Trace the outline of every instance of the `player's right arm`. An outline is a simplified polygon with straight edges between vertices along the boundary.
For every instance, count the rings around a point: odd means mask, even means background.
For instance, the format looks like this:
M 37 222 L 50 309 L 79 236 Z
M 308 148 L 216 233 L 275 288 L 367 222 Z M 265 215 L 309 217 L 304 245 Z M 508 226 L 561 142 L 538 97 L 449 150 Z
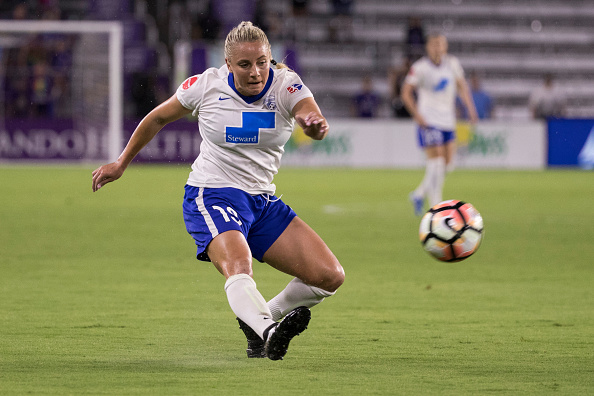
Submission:
M 414 96 L 415 88 L 412 84 L 405 82 L 401 90 L 401 99 L 407 110 L 411 116 L 417 123 L 420 127 L 428 127 L 424 119 L 418 111 L 416 101 Z
M 106 184 L 120 178 L 133 159 L 154 137 L 165 125 L 179 119 L 192 112 L 192 110 L 186 108 L 182 105 L 175 94 L 151 111 L 138 125 L 122 153 L 116 161 L 102 166 L 92 172 L 92 188 L 94 192 Z

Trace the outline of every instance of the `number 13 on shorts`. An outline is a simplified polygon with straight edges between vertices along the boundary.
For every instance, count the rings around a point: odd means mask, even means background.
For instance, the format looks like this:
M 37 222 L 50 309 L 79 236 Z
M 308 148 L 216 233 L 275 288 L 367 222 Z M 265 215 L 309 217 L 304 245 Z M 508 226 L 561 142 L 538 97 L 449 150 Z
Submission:
M 228 206 L 227 205 L 226 211 L 221 207 L 217 205 L 213 205 L 212 208 L 219 211 L 226 222 L 230 222 L 232 220 L 236 222 L 237 224 L 241 226 L 242 224 L 241 220 L 239 220 L 237 212 L 232 208 Z

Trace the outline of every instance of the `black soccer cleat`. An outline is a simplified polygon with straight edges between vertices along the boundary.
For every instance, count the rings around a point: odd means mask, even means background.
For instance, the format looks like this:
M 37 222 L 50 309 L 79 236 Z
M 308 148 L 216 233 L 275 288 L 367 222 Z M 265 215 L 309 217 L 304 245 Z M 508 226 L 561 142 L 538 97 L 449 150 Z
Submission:
M 242 330 L 246 337 L 247 341 L 247 348 L 246 350 L 248 358 L 264 358 L 266 357 L 264 341 L 260 337 L 253 329 L 240 319 L 236 318 L 239 324 L 239 328 Z
M 274 332 L 269 336 L 265 335 L 267 339 L 265 343 L 265 352 L 267 357 L 272 360 L 282 360 L 287 352 L 290 341 L 296 336 L 303 332 L 307 327 L 311 318 L 311 311 L 306 307 L 302 306 L 295 309 L 288 313 L 282 321 L 276 325 Z

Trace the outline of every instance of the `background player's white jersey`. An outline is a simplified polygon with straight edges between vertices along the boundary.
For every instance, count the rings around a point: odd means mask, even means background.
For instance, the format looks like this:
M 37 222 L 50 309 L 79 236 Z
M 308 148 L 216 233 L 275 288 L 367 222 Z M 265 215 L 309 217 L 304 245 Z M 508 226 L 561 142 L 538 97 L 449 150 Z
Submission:
M 212 67 L 201 74 L 189 78 L 177 89 L 177 98 L 184 107 L 193 110 L 193 115 L 198 117 L 200 133 L 203 139 L 198 157 L 193 164 L 187 183 L 192 186 L 217 188 L 226 187 L 239 188 L 253 195 L 265 193 L 274 194 L 275 186 L 272 182 L 274 176 L 278 171 L 285 144 L 290 138 L 294 124 L 294 119 L 291 114 L 294 106 L 302 99 L 313 96 L 297 74 L 285 68 L 271 70 L 267 84 L 261 94 L 250 97 L 243 96 L 236 91 L 232 77 L 226 65 L 218 69 Z
M 455 106 L 456 92 L 456 80 L 464 77 L 464 72 L 457 58 L 451 55 L 447 55 L 442 58 L 440 65 L 435 65 L 428 57 L 424 57 L 415 62 L 412 66 L 406 78 L 405 83 L 408 83 L 416 87 L 417 95 L 417 109 L 429 126 L 435 127 L 445 130 L 454 130 L 456 122 Z

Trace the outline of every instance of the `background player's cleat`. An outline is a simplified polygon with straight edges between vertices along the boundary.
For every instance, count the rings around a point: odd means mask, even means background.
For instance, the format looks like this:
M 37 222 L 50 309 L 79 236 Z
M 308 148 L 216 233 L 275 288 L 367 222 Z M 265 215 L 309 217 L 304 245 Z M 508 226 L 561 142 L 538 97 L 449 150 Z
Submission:
M 266 337 L 265 350 L 267 357 L 272 360 L 282 360 L 287 351 L 290 341 L 306 329 L 311 318 L 311 313 L 308 308 L 303 306 L 296 308 L 286 315 L 284 319 L 274 328 L 272 334 Z
M 424 214 L 424 198 L 422 197 L 418 197 L 412 194 L 412 193 L 409 195 L 409 199 L 413 206 L 414 210 L 415 216 L 420 216 Z
M 246 337 L 248 346 L 246 350 L 248 358 L 264 358 L 266 357 L 264 341 L 260 337 L 256 332 L 244 322 L 240 319 L 236 318 L 239 324 L 239 328 L 242 330 Z

